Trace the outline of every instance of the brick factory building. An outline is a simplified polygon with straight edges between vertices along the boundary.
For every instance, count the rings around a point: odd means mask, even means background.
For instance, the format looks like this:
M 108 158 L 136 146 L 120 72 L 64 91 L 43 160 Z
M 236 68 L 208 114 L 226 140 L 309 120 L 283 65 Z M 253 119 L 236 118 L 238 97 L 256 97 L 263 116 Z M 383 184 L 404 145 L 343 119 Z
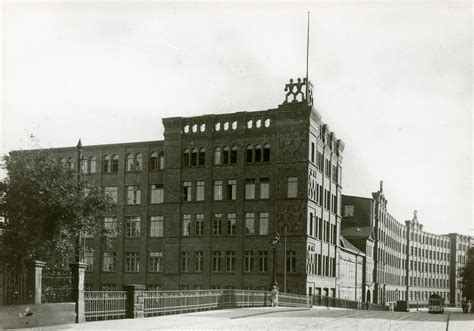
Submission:
M 189 289 L 214 288 L 269 289 L 273 282 L 273 270 L 280 289 L 296 293 L 319 293 L 336 297 L 336 253 L 340 232 L 340 211 L 343 142 L 322 122 L 320 113 L 312 106 L 311 86 L 306 87 L 306 80 L 287 83 L 285 101 L 275 109 L 186 118 L 178 117 L 163 119 L 164 141 L 158 141 L 82 147 L 82 178 L 110 193 L 119 207 L 104 220 L 104 227 L 119 225 L 121 231 L 113 241 L 112 250 L 103 250 L 98 238 L 88 238 L 85 259 L 89 266 L 86 276 L 86 287 L 92 289 L 121 289 L 123 284 L 143 284 L 152 289 Z M 76 168 L 77 149 L 73 148 L 59 148 L 54 150 L 59 160 Z M 280 235 L 279 245 L 275 248 L 276 266 L 271 242 L 276 232 Z

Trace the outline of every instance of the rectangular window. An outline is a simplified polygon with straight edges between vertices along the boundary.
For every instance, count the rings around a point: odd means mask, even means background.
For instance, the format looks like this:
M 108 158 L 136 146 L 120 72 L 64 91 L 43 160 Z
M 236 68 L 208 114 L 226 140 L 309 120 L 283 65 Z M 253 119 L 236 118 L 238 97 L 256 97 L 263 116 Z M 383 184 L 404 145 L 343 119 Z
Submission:
M 163 237 L 164 233 L 164 225 L 163 216 L 151 216 L 150 219 L 150 227 L 149 234 L 150 232 L 150 237 Z
M 227 181 L 227 200 L 236 200 L 236 180 L 234 179 Z
M 223 200 L 223 184 L 221 180 L 215 180 L 214 183 L 214 200 L 217 201 Z
M 203 270 L 203 259 L 204 255 L 203 251 L 196 251 L 194 252 L 195 264 L 195 272 L 202 272 Z
M 94 252 L 92 251 L 86 251 L 84 254 L 84 261 L 87 265 L 86 271 L 93 271 L 94 267 Z
M 104 220 L 104 228 L 109 238 L 113 238 L 117 237 L 118 228 L 117 217 L 105 217 Z
M 163 203 L 164 201 L 164 189 L 163 184 L 152 184 L 150 187 L 150 203 L 154 204 Z
M 227 235 L 235 235 L 236 233 L 236 214 L 234 213 L 227 213 Z
M 136 204 L 140 204 L 141 202 L 141 191 L 139 187 L 140 186 L 133 185 L 135 186 L 127 186 L 127 204 L 132 204 L 130 205 Z
M 255 199 L 255 179 L 246 179 L 245 182 L 245 199 Z
M 156 251 L 152 252 L 149 252 L 149 271 L 152 272 L 161 272 L 163 267 L 163 253 L 161 252 Z
M 189 236 L 191 233 L 191 214 L 183 214 L 182 231 L 182 235 L 185 236 Z
M 103 256 L 102 271 L 105 272 L 115 272 L 116 270 L 116 252 L 103 252 Z
M 126 237 L 129 238 L 133 238 L 140 237 L 140 217 L 134 216 L 130 216 L 132 217 L 126 217 Z
M 253 272 L 253 265 L 254 255 L 253 251 L 244 251 L 244 272 Z
M 118 201 L 118 188 L 115 186 L 111 186 L 109 187 L 104 187 L 104 193 L 110 197 L 114 203 L 117 203 Z
M 269 216 L 269 213 L 267 212 L 262 212 L 260 213 L 259 214 L 259 235 L 268 235 Z
M 126 252 L 124 253 L 125 259 L 125 272 L 139 272 L 139 253 L 137 252 Z
M 251 235 L 255 234 L 255 214 L 253 213 L 245 213 L 245 234 L 247 235 Z
M 190 182 L 183 182 L 183 201 L 187 201 L 188 202 L 192 200 L 192 183 Z
M 195 235 L 197 236 L 201 236 L 203 235 L 204 225 L 204 214 L 195 214 Z
M 227 251 L 226 254 L 226 272 L 234 272 L 235 268 L 235 252 L 233 251 Z
M 298 185 L 298 178 L 296 177 L 288 177 L 287 180 L 287 197 L 289 198 L 293 198 L 297 197 Z
M 269 194 L 270 190 L 269 183 L 269 178 L 260 178 L 260 199 L 269 199 Z
M 266 251 L 259 251 L 258 254 L 258 272 L 267 272 L 268 270 L 268 252 Z
M 181 272 L 187 272 L 189 271 L 188 267 L 189 259 L 189 253 L 188 251 L 184 251 L 182 252 L 181 253 Z
M 344 206 L 344 217 L 354 217 L 354 206 L 352 205 L 348 205 Z
M 222 214 L 218 213 L 220 214 L 214 214 L 213 225 L 213 235 L 222 235 Z
M 222 259 L 220 251 L 213 251 L 212 254 L 212 271 L 215 272 L 220 272 L 222 269 L 222 263 L 221 259 Z
M 296 270 L 296 251 L 292 250 L 288 250 L 286 255 L 287 263 L 287 272 L 295 272 Z
M 203 181 L 196 181 L 196 201 L 204 201 L 205 199 L 205 182 Z
M 310 159 L 312 163 L 314 163 L 315 151 L 315 146 L 314 142 L 311 142 L 311 146 Z
M 313 213 L 310 213 L 309 222 L 309 232 L 308 230 L 309 236 L 313 236 L 313 225 L 314 227 L 313 222 L 314 222 L 313 217 Z

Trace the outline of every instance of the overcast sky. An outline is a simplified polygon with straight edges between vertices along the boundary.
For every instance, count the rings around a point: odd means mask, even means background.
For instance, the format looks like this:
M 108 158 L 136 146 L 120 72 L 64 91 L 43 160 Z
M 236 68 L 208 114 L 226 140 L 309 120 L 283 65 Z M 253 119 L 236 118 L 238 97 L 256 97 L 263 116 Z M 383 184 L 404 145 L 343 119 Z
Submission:
M 474 226 L 472 219 L 472 14 L 470 4 L 387 2 L 369 3 L 289 3 L 185 4 L 110 2 L 60 2 L 46 3 L 2 2 L 2 153 L 31 146 L 27 138 L 32 133 L 43 147 L 75 146 L 80 137 L 85 145 L 164 139 L 161 118 L 173 116 L 195 116 L 204 114 L 259 110 L 277 107 L 284 99 L 284 85 L 289 79 L 304 76 L 306 49 L 306 12 L 311 11 L 309 75 L 315 87 L 315 104 L 323 119 L 345 144 L 343 171 L 343 194 L 369 197 L 383 179 L 390 212 L 400 223 L 412 218 L 415 208 L 426 231 L 437 233 L 458 232 L 469 234 Z

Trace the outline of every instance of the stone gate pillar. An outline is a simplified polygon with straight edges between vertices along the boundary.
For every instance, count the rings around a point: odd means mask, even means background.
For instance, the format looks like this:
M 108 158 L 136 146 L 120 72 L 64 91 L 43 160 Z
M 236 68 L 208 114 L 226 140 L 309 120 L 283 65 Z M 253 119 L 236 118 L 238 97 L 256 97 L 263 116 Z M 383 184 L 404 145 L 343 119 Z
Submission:
M 73 299 L 75 303 L 75 311 L 76 315 L 75 322 L 78 323 L 85 323 L 85 313 L 84 290 L 84 286 L 85 270 L 88 264 L 79 262 L 77 263 L 71 263 L 70 266 L 72 270 L 72 279 L 73 295 Z
M 124 290 L 127 292 L 126 311 L 126 318 L 144 318 L 144 292 L 145 288 L 144 285 L 134 284 L 123 285 Z
M 27 301 L 32 304 L 41 304 L 42 286 L 42 272 L 44 267 L 47 263 L 40 261 L 35 260 L 31 261 L 27 267 L 27 273 L 26 277 L 27 285 L 26 283 L 27 290 L 30 296 Z

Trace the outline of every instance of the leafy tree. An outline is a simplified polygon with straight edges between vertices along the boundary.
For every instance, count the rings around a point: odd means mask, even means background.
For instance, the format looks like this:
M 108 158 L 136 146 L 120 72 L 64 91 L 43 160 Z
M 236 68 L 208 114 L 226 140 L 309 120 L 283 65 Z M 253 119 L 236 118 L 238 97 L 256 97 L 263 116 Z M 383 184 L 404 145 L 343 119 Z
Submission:
M 472 247 L 467 252 L 468 256 L 466 265 L 462 268 L 460 274 L 462 278 L 461 282 L 462 286 L 463 297 L 465 297 L 469 300 L 474 300 L 474 247 Z
M 60 257 L 73 256 L 75 249 L 75 239 L 77 233 L 87 233 L 97 236 L 107 237 L 102 228 L 100 220 L 113 206 L 111 198 L 103 192 L 101 188 L 89 185 L 84 179 L 78 180 L 77 169 L 73 169 L 59 162 L 51 150 L 40 149 L 35 150 L 11 152 L 9 156 L 4 156 L 2 167 L 7 171 L 7 176 L 0 183 L 0 215 L 4 216 L 3 233 L 0 242 L 0 259 L 12 266 L 17 266 L 30 259 L 38 259 L 46 262 L 57 261 Z

